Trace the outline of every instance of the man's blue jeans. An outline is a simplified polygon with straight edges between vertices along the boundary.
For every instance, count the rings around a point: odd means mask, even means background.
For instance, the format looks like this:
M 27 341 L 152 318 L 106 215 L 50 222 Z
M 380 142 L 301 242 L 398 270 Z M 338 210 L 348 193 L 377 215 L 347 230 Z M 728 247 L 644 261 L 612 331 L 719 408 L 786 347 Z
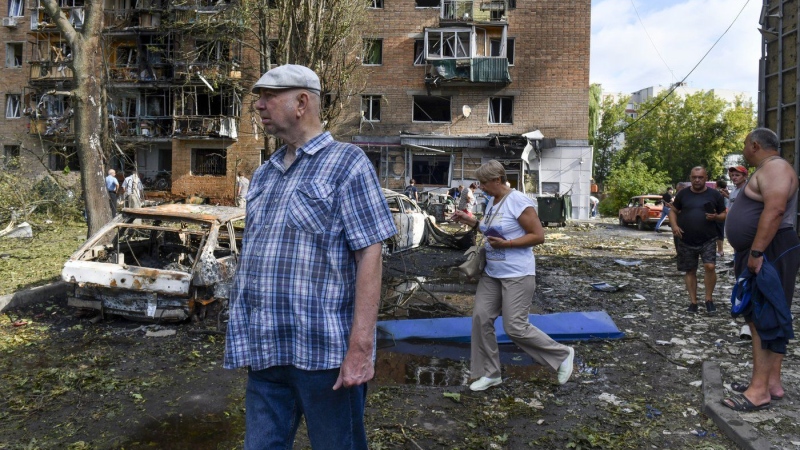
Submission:
M 670 210 L 671 209 L 665 206 L 662 208 L 662 212 L 660 218 L 655 227 L 656 232 L 657 231 L 663 223 L 668 216 L 668 214 Z
M 245 450 L 263 449 L 268 450 L 282 449 L 291 450 L 301 417 L 305 416 L 309 439 L 314 450 L 367 450 L 367 441 L 363 422 L 367 385 L 346 388 L 332 389 L 338 377 L 339 369 L 312 371 L 300 370 L 293 366 L 278 366 L 262 370 L 249 372 L 245 401 L 246 411 L 246 421 Z

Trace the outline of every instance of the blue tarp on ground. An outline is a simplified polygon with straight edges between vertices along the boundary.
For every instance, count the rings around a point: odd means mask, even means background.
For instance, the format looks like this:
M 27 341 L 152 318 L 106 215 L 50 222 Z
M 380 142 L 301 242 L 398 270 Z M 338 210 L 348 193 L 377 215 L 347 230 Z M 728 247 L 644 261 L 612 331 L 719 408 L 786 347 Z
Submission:
M 558 313 L 542 315 L 529 314 L 529 322 L 557 341 L 568 341 L 587 340 L 596 338 L 609 339 L 616 339 L 624 337 L 624 333 L 619 330 L 609 315 L 604 311 L 593 311 L 591 312 L 578 312 Z M 471 317 L 456 317 L 451 318 L 417 319 L 382 321 L 378 322 L 378 338 L 400 340 L 416 339 L 457 342 L 469 342 L 471 333 Z M 495 327 L 498 338 L 498 343 L 511 343 L 503 328 L 501 316 L 495 321 Z

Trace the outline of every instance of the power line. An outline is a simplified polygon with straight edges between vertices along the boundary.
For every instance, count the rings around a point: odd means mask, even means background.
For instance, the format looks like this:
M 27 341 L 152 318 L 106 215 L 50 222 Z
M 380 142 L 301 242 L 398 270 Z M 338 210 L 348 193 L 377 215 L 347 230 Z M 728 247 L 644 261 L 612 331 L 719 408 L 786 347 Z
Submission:
M 643 29 L 647 37 L 655 51 L 670 73 L 671 73 L 673 81 L 676 79 L 675 75 L 673 71 L 669 66 L 662 56 L 650 35 L 649 34 L 641 17 L 635 5 L 634 0 L 630 0 L 632 6 Z
M 692 69 L 680 82 L 674 83 L 671 89 L 654 105 L 621 130 L 613 135 L 612 138 L 613 139 L 622 134 L 629 128 L 636 124 L 654 110 L 680 86 L 682 86 L 685 81 L 696 69 L 704 60 L 718 43 L 732 27 L 750 2 L 750 0 L 746 0 L 746 2 L 731 23 Z

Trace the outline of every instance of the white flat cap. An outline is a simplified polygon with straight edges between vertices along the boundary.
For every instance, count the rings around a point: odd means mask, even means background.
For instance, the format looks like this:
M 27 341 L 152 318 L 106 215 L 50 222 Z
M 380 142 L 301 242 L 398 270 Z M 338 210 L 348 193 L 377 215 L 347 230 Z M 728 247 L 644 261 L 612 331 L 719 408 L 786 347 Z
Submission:
M 286 64 L 270 70 L 261 77 L 254 85 L 252 91 L 255 94 L 259 94 L 261 88 L 270 89 L 288 89 L 297 88 L 309 90 L 320 96 L 321 88 L 320 80 L 317 75 L 310 69 L 304 66 L 298 65 Z

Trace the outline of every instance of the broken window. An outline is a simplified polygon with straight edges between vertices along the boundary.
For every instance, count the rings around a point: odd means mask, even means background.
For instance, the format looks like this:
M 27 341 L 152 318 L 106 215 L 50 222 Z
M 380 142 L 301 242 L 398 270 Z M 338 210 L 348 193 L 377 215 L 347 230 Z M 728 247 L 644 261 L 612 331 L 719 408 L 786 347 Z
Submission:
M 417 8 L 439 8 L 440 6 L 440 0 L 416 0 L 415 4 Z
M 6 94 L 6 118 L 20 118 L 21 114 L 20 95 L 18 94 Z
M 472 53 L 471 48 L 471 30 L 467 29 L 450 30 L 442 29 L 432 29 L 426 31 L 426 39 L 427 43 L 426 50 L 426 59 L 443 59 L 466 58 L 471 57 Z
M 425 65 L 425 39 L 416 39 L 414 42 L 414 65 Z
M 227 171 L 226 162 L 226 149 L 192 149 L 191 158 L 191 169 L 192 175 L 199 176 L 205 175 L 220 176 L 225 176 Z
M 22 67 L 23 49 L 23 43 L 6 43 L 6 58 L 5 67 L 10 68 L 18 68 Z
M 451 159 L 449 155 L 445 156 L 437 155 L 420 155 L 416 154 L 413 156 L 412 171 L 412 176 L 418 184 L 431 185 L 448 185 L 448 181 Z
M 383 0 L 371 0 L 370 8 L 383 8 Z
M 362 116 L 366 121 L 380 121 L 381 115 L 381 95 L 363 95 L 362 98 L 362 102 L 361 106 Z
M 513 97 L 491 97 L 489 100 L 489 124 L 512 124 L 513 110 Z
M 502 39 L 490 39 L 490 56 L 495 57 L 501 57 L 505 56 L 508 60 L 509 65 L 514 65 L 514 48 L 515 40 L 511 38 L 506 39 L 505 52 L 503 52 Z
M 412 120 L 416 122 L 451 122 L 451 97 L 433 96 L 413 96 L 413 107 Z
M 363 44 L 363 56 L 362 60 L 363 64 L 368 65 L 382 65 L 382 39 L 364 39 Z
M 197 40 L 195 50 L 196 51 L 195 60 L 197 62 L 206 64 L 231 61 L 230 54 L 230 43 L 226 41 L 207 41 Z
M 71 171 L 76 171 L 80 170 L 79 160 L 75 146 L 54 146 L 49 148 L 49 161 L 50 169 L 61 171 L 68 169 Z
M 23 0 L 8 0 L 8 17 L 21 17 L 24 15 Z

